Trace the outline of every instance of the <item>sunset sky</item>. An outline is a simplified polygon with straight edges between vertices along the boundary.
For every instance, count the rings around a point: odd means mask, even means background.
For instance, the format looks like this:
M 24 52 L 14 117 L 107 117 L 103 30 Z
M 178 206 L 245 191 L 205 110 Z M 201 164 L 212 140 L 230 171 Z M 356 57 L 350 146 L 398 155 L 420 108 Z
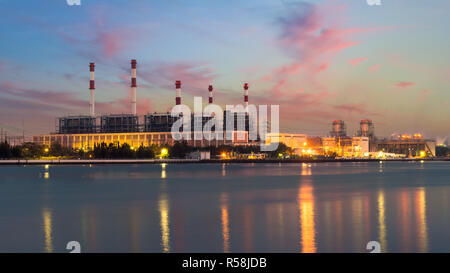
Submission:
M 183 81 L 183 103 L 192 106 L 194 94 L 203 96 L 206 105 L 209 83 L 214 85 L 214 100 L 218 105 L 235 104 L 243 102 L 242 82 L 249 81 L 249 104 L 280 104 L 280 131 L 324 135 L 328 134 L 333 119 L 346 120 L 349 135 L 355 134 L 360 119 L 369 118 L 374 121 L 377 136 L 388 136 L 394 133 L 422 133 L 426 136 L 442 138 L 450 134 L 450 0 L 382 0 L 382 6 L 368 6 L 365 0 L 302 1 L 292 0 L 135 0 L 81 0 L 81 6 L 68 6 L 65 0 L 0 0 L 0 126 L 12 134 L 21 134 L 24 119 L 26 135 L 54 132 L 56 116 L 89 114 L 89 62 L 96 62 L 96 110 L 98 114 L 130 112 L 130 59 L 137 58 L 138 88 L 138 114 L 157 111 L 166 111 L 174 105 L 174 80 Z

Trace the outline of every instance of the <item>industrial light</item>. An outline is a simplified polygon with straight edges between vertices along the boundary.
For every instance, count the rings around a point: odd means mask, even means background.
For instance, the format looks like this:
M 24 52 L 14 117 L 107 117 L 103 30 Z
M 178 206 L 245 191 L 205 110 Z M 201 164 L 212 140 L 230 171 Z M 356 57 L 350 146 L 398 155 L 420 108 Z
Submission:
M 161 155 L 164 156 L 168 155 L 168 150 L 165 148 L 164 147 L 161 151 Z

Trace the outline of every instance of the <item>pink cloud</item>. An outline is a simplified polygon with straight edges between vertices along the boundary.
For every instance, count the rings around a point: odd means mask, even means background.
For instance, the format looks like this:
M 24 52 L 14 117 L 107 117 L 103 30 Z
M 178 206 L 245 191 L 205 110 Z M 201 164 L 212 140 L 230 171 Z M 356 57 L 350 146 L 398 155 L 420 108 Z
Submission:
M 412 82 L 398 82 L 400 83 L 396 83 L 395 86 L 401 88 L 406 88 L 416 85 L 416 83 Z
M 96 102 L 96 108 L 98 113 L 108 114 L 111 113 L 131 113 L 131 89 L 129 89 L 127 96 L 122 98 L 119 98 L 115 100 L 107 102 Z M 153 111 L 153 107 L 150 99 L 138 95 L 137 104 L 136 106 L 138 115 L 142 115 Z
M 362 57 L 360 58 L 351 59 L 347 62 L 351 65 L 354 66 L 360 65 L 359 64 L 362 62 L 368 59 L 367 57 Z
M 375 64 L 377 65 L 374 65 L 369 68 L 370 72 L 375 72 L 380 68 L 380 64 Z
M 282 119 L 286 118 L 294 121 L 301 117 L 307 120 L 318 122 L 323 119 L 330 119 L 336 116 L 335 112 L 344 110 L 348 112 L 357 113 L 367 112 L 357 108 L 338 109 L 329 105 L 328 101 L 332 99 L 335 93 L 329 91 L 323 82 L 317 80 L 318 76 L 328 69 L 334 57 L 343 51 L 355 46 L 361 43 L 354 36 L 373 31 L 381 30 L 382 28 L 343 27 L 346 20 L 346 5 L 335 5 L 336 2 L 326 1 L 321 4 L 315 4 L 303 2 L 289 5 L 289 13 L 278 20 L 280 31 L 279 44 L 291 58 L 290 62 L 272 70 L 272 72 L 261 79 L 271 85 L 265 95 L 267 99 L 261 98 L 261 102 L 266 102 L 270 104 L 280 104 L 280 114 Z M 359 58 L 351 62 L 356 65 L 368 58 Z
M 193 62 L 179 62 L 177 63 L 162 63 L 155 65 L 151 70 L 145 70 L 141 73 L 141 77 L 144 81 L 158 86 L 173 91 L 175 81 L 179 79 L 182 83 L 182 91 L 193 95 L 205 95 L 208 85 L 212 83 L 217 76 L 214 69 L 210 67 L 206 64 Z
M 66 42 L 69 47 L 74 49 L 80 55 L 94 60 L 103 59 L 110 59 L 118 55 L 123 52 L 128 52 L 132 50 L 137 41 L 143 40 L 147 36 L 143 35 L 144 30 L 136 26 L 128 27 L 110 27 L 114 24 L 106 24 L 105 21 L 111 21 L 115 19 L 106 18 L 104 14 L 96 12 L 91 18 L 76 24 L 67 25 L 63 28 L 43 21 L 38 18 L 30 17 L 19 17 L 24 22 L 30 24 L 55 36 Z
M 416 99 L 416 102 L 419 103 L 424 102 L 427 98 L 430 93 L 432 93 L 431 90 L 427 89 L 423 89 L 425 90 L 420 91 Z
M 126 41 L 124 36 L 120 32 L 122 31 L 114 31 L 108 32 L 100 31 L 97 33 L 97 37 L 95 40 L 96 44 L 99 44 L 101 47 L 101 51 L 103 55 L 107 58 L 109 58 L 115 55 L 126 47 L 125 44 Z
M 73 93 L 58 92 L 50 90 L 24 88 L 16 84 L 7 82 L 0 84 L 0 90 L 2 95 L 0 100 L 5 101 L 9 100 L 14 102 L 14 106 L 24 106 L 28 111 L 32 111 L 34 115 L 43 115 L 47 116 L 51 115 L 54 118 L 60 115 L 66 115 L 68 111 L 72 114 L 88 113 L 89 109 L 89 102 L 88 98 L 84 99 L 80 99 Z M 131 112 L 131 89 L 126 97 L 107 102 L 96 101 L 96 112 L 100 114 L 117 113 L 127 113 Z M 141 96 L 137 102 L 137 108 L 138 114 L 144 114 L 152 110 L 152 106 L 150 100 Z M 23 107 L 16 107 L 11 113 L 17 111 L 22 111 Z M 20 116 L 20 112 L 16 113 Z
M 362 103 L 345 103 L 347 104 L 342 104 L 334 106 L 332 107 L 336 110 L 349 114 L 357 114 L 360 116 L 380 116 L 381 114 L 368 111 L 368 106 Z

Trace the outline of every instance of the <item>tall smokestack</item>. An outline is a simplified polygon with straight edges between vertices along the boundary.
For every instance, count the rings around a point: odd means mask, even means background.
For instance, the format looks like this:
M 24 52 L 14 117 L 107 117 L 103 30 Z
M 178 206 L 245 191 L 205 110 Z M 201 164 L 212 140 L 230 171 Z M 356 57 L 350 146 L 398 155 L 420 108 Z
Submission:
M 132 93 L 131 98 L 132 114 L 135 115 L 136 115 L 136 90 L 137 86 L 136 77 L 136 69 L 137 61 L 134 59 L 132 59 L 131 62 L 131 89 Z
M 210 84 L 208 88 L 209 92 L 209 104 L 212 104 L 213 102 L 213 86 L 211 85 Z
M 94 76 L 95 70 L 95 63 L 91 62 L 89 65 L 90 69 L 90 88 L 89 86 L 90 92 L 90 116 L 95 116 L 95 74 Z
M 245 105 L 244 105 L 247 110 L 248 104 L 248 83 L 244 83 L 244 101 Z
M 181 103 L 181 81 L 177 80 L 175 84 L 176 86 L 176 105 L 180 105 Z

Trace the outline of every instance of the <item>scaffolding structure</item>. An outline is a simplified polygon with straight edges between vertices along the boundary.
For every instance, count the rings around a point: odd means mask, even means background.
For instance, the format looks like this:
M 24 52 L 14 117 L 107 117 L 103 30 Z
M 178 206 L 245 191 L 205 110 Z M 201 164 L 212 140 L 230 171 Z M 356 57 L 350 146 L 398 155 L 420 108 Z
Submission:
M 63 134 L 76 134 L 95 133 L 97 129 L 96 122 L 96 118 L 91 116 L 69 116 L 67 117 L 63 117 L 58 119 L 58 133 Z
M 346 127 L 345 122 L 342 120 L 334 120 L 332 123 L 332 130 L 330 131 L 330 135 L 331 137 L 342 138 L 347 136 Z
M 101 124 L 100 129 L 102 133 L 114 133 L 135 132 L 139 132 L 139 119 L 137 115 L 127 114 L 123 114 L 119 115 L 113 115 L 101 116 Z

